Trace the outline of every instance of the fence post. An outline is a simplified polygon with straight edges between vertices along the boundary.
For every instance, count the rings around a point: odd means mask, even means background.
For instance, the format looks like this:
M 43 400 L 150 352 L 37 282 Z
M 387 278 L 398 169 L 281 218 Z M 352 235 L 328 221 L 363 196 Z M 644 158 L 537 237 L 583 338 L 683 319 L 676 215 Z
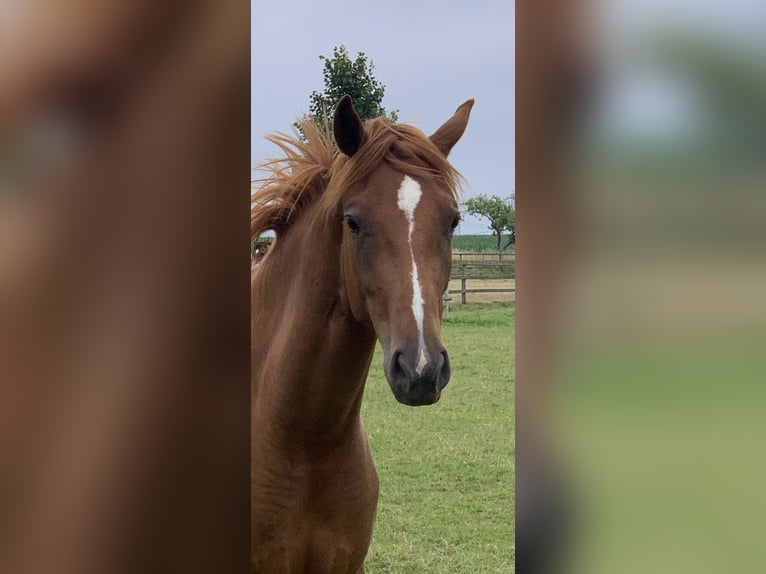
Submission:
M 451 298 L 449 294 L 449 286 L 445 291 L 443 295 L 443 317 L 447 317 L 449 313 L 449 301 L 451 301 Z
M 462 304 L 466 304 L 466 278 L 464 275 L 461 279 L 461 302 Z

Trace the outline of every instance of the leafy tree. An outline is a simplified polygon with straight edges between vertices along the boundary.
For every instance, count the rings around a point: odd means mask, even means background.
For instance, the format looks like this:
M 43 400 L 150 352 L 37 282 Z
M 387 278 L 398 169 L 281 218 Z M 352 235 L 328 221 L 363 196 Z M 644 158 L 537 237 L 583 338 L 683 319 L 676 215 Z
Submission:
M 482 194 L 467 200 L 464 204 L 469 214 L 482 218 L 486 218 L 490 223 L 489 227 L 496 239 L 498 252 L 500 251 L 504 231 L 508 231 L 511 235 L 503 249 L 508 247 L 515 242 L 515 210 L 511 203 L 497 196 L 489 196 Z
M 506 250 L 510 245 L 515 244 L 516 235 L 515 228 L 515 205 L 508 203 L 509 211 L 509 215 L 507 219 L 506 226 L 506 230 L 509 234 L 509 238 L 507 243 L 504 247 Z
M 398 120 L 398 109 L 387 113 L 382 103 L 386 87 L 374 77 L 374 63 L 362 52 L 357 53 L 356 59 L 352 60 L 345 45 L 333 48 L 333 57 L 318 56 L 324 62 L 323 75 L 325 89 L 321 92 L 313 91 L 310 97 L 309 116 L 319 123 L 323 130 L 330 128 L 330 119 L 337 103 L 346 93 L 352 97 L 354 107 L 362 120 L 369 119 L 385 115 L 394 122 Z

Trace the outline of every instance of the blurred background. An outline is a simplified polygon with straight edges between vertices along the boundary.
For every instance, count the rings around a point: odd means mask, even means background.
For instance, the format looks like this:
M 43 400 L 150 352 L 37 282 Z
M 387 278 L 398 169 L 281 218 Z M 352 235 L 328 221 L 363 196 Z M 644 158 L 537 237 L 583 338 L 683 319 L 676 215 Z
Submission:
M 249 5 L 235 0 L 154 3 L 144 0 L 13 0 L 0 4 L 0 571 L 11 573 L 228 572 L 249 570 L 249 260 L 248 253 L 249 169 Z
M 518 377 L 518 384 L 545 383 L 545 410 L 518 389 L 517 416 L 530 409 L 541 417 L 535 426 L 555 461 L 557 485 L 569 495 L 546 525 L 553 541 L 557 523 L 568 523 L 561 558 L 550 571 L 594 573 L 763 571 L 766 565 L 761 536 L 766 500 L 762 488 L 766 472 L 762 451 L 766 436 L 766 351 L 766 76 L 766 5 L 758 2 L 615 1 L 579 4 L 566 25 L 560 25 L 560 4 L 547 3 L 547 10 L 518 16 L 519 31 L 527 24 L 577 50 L 558 50 L 547 62 L 556 78 L 578 78 L 558 94 L 566 111 L 566 132 L 552 130 L 564 147 L 547 155 L 563 193 L 546 213 L 561 224 L 545 258 L 525 259 L 537 247 L 528 243 L 523 226 L 545 225 L 545 213 L 525 208 L 529 196 L 546 193 L 518 181 L 518 342 L 542 329 L 526 329 L 522 316 L 530 299 L 524 277 L 544 277 L 539 268 L 555 267 L 545 279 L 556 281 L 546 302 L 555 308 L 545 325 L 541 359 L 556 358 L 549 370 L 538 365 Z M 520 127 L 518 148 L 524 145 L 527 128 Z M 519 366 L 528 349 L 517 346 Z M 524 77 L 517 78 L 518 92 L 524 92 Z

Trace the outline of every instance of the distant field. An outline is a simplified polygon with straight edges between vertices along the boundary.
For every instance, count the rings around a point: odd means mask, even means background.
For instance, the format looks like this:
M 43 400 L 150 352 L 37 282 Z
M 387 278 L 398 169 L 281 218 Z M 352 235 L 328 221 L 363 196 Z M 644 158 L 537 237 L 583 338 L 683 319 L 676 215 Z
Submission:
M 476 252 L 497 251 L 497 246 L 495 237 L 491 235 L 455 235 L 453 238 L 453 251 L 472 251 Z M 513 244 L 506 250 L 512 252 L 515 250 L 515 246 Z M 504 246 L 508 239 L 504 236 L 501 246 Z
M 380 347 L 376 352 L 365 392 L 362 411 L 380 479 L 380 499 L 373 539 L 366 563 L 367 574 L 512 574 L 515 570 L 514 521 L 515 440 L 514 435 L 514 336 L 515 308 L 513 303 L 469 304 L 450 313 L 443 325 L 443 338 L 450 354 L 453 374 L 440 402 L 433 406 L 412 408 L 396 403 L 383 374 Z

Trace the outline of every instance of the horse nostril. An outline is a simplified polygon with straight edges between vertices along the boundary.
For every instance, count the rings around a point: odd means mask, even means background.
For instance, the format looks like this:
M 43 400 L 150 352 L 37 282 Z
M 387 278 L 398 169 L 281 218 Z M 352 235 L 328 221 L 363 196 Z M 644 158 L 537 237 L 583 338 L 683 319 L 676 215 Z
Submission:
M 402 359 L 402 355 L 401 351 L 395 351 L 391 358 L 390 367 L 390 372 L 392 380 L 396 380 L 404 376 L 405 372 L 403 367 L 401 363 Z
M 441 353 L 442 363 L 441 368 L 439 374 L 439 385 L 442 389 L 449 381 L 451 375 L 451 371 L 449 358 L 448 354 L 446 350 L 442 350 Z

